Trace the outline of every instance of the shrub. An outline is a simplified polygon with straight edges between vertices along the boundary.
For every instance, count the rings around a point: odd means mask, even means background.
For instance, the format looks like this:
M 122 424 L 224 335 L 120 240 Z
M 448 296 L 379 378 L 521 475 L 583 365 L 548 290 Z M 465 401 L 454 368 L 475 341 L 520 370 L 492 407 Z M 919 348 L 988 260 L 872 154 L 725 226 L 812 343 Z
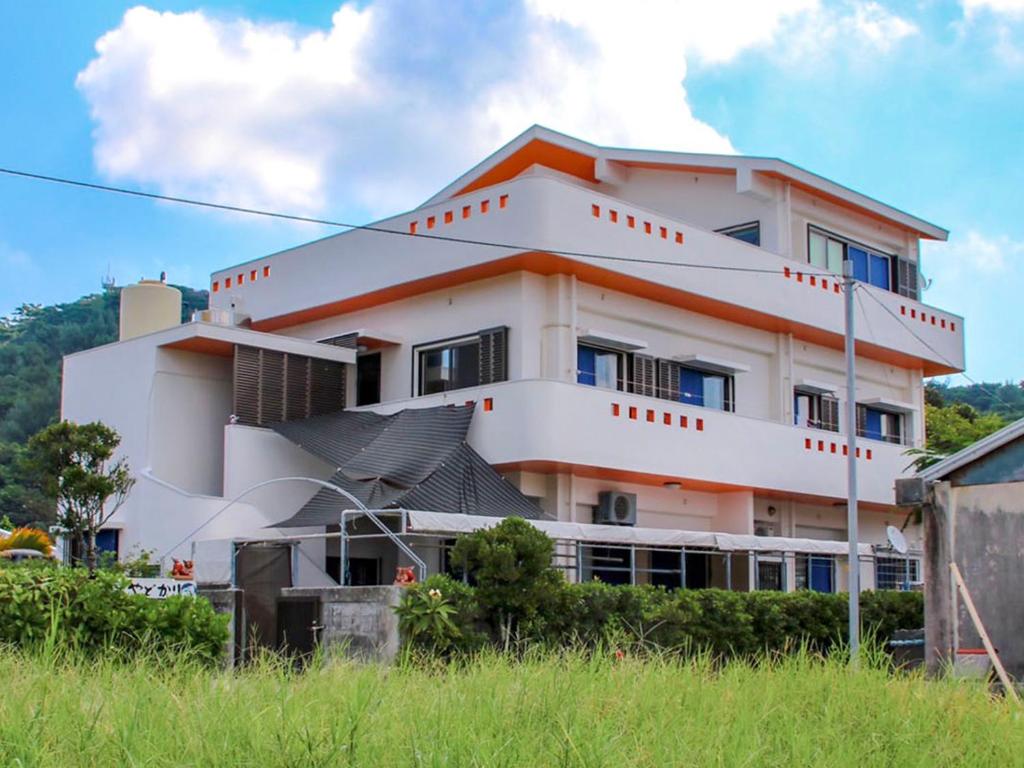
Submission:
M 0 643 L 26 648 L 48 645 L 88 654 L 112 651 L 144 652 L 159 654 L 185 652 L 207 663 L 219 660 L 228 637 L 227 616 L 217 615 L 208 601 L 202 598 L 176 597 L 163 600 L 153 600 L 125 592 L 127 579 L 118 573 L 101 571 L 91 575 L 84 569 L 61 567 L 44 563 L 0 567 Z
M 556 591 L 564 585 L 564 578 L 551 566 L 554 544 L 550 538 L 521 518 L 508 517 L 492 528 L 480 530 L 460 538 L 452 550 L 452 561 L 456 566 L 465 570 L 476 589 L 476 596 L 485 617 L 507 635 L 514 628 L 535 618 Z
M 596 646 L 629 644 L 687 654 L 706 651 L 721 657 L 751 657 L 762 653 L 793 652 L 802 647 L 824 654 L 845 641 L 847 628 L 847 595 L 802 591 L 791 593 L 767 592 L 734 592 L 716 589 L 671 591 L 651 586 L 612 586 L 597 581 L 575 584 L 561 583 L 537 614 L 519 626 L 521 640 L 554 647 Z M 443 577 L 434 577 L 415 589 L 426 590 L 445 581 L 444 595 L 453 595 L 451 620 L 461 631 L 444 649 L 445 654 L 475 651 L 487 642 L 504 642 L 479 598 L 479 590 Z M 863 633 L 883 641 L 897 630 L 923 627 L 923 594 L 906 592 L 864 592 L 861 598 Z M 406 636 L 417 647 L 429 650 L 429 645 Z M 491 629 L 483 634 L 478 628 Z
M 33 528 L 22 527 L 14 529 L 9 535 L 0 537 L 0 551 L 15 549 L 28 549 L 37 551 L 49 556 L 52 548 L 52 544 L 49 535 L 44 531 Z

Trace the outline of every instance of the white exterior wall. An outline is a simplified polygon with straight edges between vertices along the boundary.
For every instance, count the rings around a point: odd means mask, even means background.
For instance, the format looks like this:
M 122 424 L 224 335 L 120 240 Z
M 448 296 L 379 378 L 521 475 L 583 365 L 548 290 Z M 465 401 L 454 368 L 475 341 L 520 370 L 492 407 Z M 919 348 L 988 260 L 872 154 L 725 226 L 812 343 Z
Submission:
M 314 340 L 362 329 L 399 342 L 382 348 L 382 411 L 491 398 L 493 411 L 477 410 L 468 441 L 556 519 L 588 522 L 601 490 L 637 493 L 639 525 L 748 534 L 773 505 L 782 536 L 843 535 L 846 510 L 833 505 L 845 496 L 844 434 L 793 427 L 793 386 L 803 379 L 832 384 L 845 403 L 845 362 L 836 342 L 843 331 L 843 300 L 832 284 L 811 284 L 798 265 L 806 263 L 808 222 L 889 253 L 917 258 L 917 242 L 904 231 L 815 198 L 781 181 L 726 173 L 626 169 L 612 181 L 591 184 L 536 166 L 519 178 L 389 219 L 379 225 L 393 230 L 514 244 L 499 248 L 357 230 L 214 273 L 213 308 L 233 308 L 282 335 Z M 222 508 L 226 500 L 265 479 L 294 475 L 327 478 L 333 470 L 268 430 L 226 425 L 232 407 L 230 359 L 158 348 L 144 337 L 66 358 L 63 415 L 77 421 L 99 419 L 118 429 L 139 484 L 115 523 L 125 527 L 125 547 L 170 543 Z M 857 400 L 880 398 L 913 405 L 907 424 L 913 445 L 923 440 L 923 366 L 963 367 L 963 320 L 871 286 L 862 287 L 886 307 L 864 296 L 857 304 L 857 338 L 871 355 L 858 358 Z M 735 414 L 576 385 L 576 337 L 589 329 L 646 341 L 645 354 L 668 358 L 697 353 L 750 367 L 735 376 Z M 422 398 L 416 397 L 415 346 L 466 335 L 495 326 L 508 326 L 508 382 Z M 288 483 L 254 492 L 203 531 L 204 537 L 273 536 L 265 527 L 294 513 L 316 489 Z M 883 544 L 893 481 L 908 463 L 903 447 L 863 440 L 861 539 Z M 555 267 L 534 264 L 487 271 L 492 262 L 534 252 L 568 252 Z M 761 223 L 761 249 L 709 231 L 756 220 Z M 932 318 L 906 329 L 911 313 Z M 323 559 L 323 545 L 309 545 L 310 557 Z M 446 279 L 458 269 L 476 273 Z M 909 360 L 910 368 L 882 360 Z

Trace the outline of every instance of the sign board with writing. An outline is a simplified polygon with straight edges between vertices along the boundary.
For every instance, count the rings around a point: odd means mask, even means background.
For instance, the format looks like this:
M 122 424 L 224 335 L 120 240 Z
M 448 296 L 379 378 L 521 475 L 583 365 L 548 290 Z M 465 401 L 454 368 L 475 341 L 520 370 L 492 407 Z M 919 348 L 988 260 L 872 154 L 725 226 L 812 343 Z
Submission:
M 174 596 L 184 596 L 195 597 L 197 594 L 196 581 L 189 581 L 164 578 L 136 578 L 132 577 L 127 588 L 128 593 L 141 595 L 155 599 L 163 599 Z

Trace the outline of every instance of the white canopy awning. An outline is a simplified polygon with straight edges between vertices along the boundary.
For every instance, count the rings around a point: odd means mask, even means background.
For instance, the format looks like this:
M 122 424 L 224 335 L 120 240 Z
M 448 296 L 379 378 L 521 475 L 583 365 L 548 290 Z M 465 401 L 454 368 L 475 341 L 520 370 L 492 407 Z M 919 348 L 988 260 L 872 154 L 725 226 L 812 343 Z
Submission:
M 564 522 L 545 520 L 526 520 L 532 525 L 556 540 L 630 546 L 677 548 L 685 547 L 715 549 L 727 551 L 791 552 L 821 554 L 847 554 L 847 542 L 777 537 L 769 537 L 709 532 Z M 496 526 L 504 518 L 419 511 L 407 511 L 408 530 L 412 533 L 425 534 L 463 534 Z M 859 544 L 859 554 L 871 555 L 871 544 Z

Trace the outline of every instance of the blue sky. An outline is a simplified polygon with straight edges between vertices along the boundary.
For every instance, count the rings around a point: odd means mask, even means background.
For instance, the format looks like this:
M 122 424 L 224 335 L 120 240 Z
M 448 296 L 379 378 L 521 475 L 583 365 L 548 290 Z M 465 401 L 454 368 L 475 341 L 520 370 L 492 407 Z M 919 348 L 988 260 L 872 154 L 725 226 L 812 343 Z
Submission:
M 1024 194 L 1024 0 L 883 3 L 870 0 L 773 0 L 703 3 L 537 0 L 491 5 L 469 2 L 173 2 L 145 5 L 95 0 L 89 2 L 0 4 L 0 98 L 0 166 L 357 222 L 411 208 L 504 142 L 535 122 L 596 142 L 648 148 L 751 153 L 782 157 L 952 230 L 950 243 L 927 246 L 922 270 L 932 282 L 924 301 L 966 316 L 968 373 L 977 380 L 1024 379 Z M 0 313 L 22 304 L 67 301 L 97 289 L 107 269 L 121 284 L 166 270 L 173 281 L 205 288 L 211 270 L 329 234 L 326 228 L 202 211 L 0 177 Z

